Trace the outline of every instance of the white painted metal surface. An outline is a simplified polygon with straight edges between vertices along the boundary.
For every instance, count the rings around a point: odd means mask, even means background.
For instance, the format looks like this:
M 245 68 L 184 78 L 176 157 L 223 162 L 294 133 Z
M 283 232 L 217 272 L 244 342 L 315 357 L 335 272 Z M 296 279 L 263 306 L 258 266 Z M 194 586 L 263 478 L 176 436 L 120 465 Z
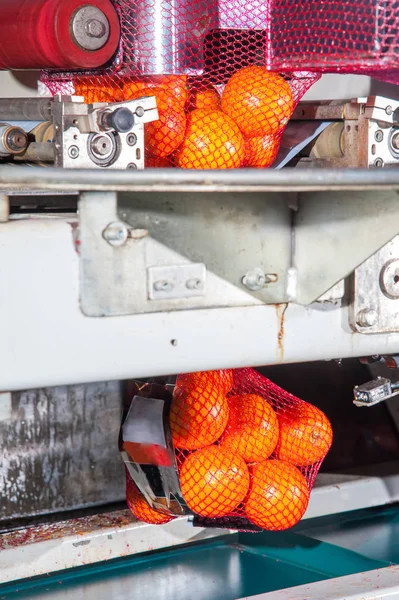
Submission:
M 254 305 L 245 307 L 195 310 L 98 319 L 83 316 L 79 306 L 79 262 L 73 239 L 72 219 L 47 219 L 19 220 L 0 225 L 0 278 L 3 283 L 0 290 L 0 391 L 7 391 L 102 380 L 118 379 L 220 368 L 337 358 L 399 353 L 399 334 L 386 334 L 369 336 L 353 333 L 349 328 L 346 308 L 317 304 L 310 307 L 291 305 L 284 311 L 285 306 Z
M 399 565 L 386 568 L 328 580 L 253 596 L 240 599 L 241 600 L 381 600 L 386 599 L 395 600 L 399 599 Z

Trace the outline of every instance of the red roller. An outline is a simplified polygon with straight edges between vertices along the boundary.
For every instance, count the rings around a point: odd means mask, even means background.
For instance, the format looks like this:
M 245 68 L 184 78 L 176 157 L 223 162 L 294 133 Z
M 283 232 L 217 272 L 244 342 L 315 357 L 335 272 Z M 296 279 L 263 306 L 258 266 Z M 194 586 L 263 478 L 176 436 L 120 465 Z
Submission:
M 120 27 L 117 13 L 109 0 L 0 0 L 0 69 L 87 69 L 100 67 L 110 60 L 118 47 L 120 35 Z

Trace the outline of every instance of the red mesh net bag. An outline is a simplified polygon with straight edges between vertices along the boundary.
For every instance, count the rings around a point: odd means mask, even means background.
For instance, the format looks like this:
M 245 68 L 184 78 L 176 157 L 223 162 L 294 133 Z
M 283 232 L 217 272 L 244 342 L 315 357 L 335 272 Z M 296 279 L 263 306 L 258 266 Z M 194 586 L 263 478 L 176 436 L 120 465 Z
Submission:
M 231 1 L 187 0 L 147 0 L 137 3 L 132 0 L 114 0 L 120 18 L 122 34 L 119 52 L 111 65 L 100 71 L 88 73 L 43 73 L 42 80 L 53 93 L 82 95 L 86 102 L 121 102 L 151 95 L 156 97 L 160 120 L 145 125 L 145 167 L 176 167 L 188 169 L 218 169 L 248 167 L 263 168 L 271 166 L 276 158 L 283 131 L 298 101 L 319 76 L 302 70 L 282 75 L 271 70 L 270 53 L 270 0 Z
M 307 508 L 311 489 L 320 466 L 332 443 L 332 429 L 327 417 L 317 408 L 299 399 L 277 386 L 254 370 L 244 369 L 194 373 L 178 377 L 169 416 L 183 499 L 191 511 L 200 518 L 222 520 L 228 518 L 241 524 L 241 528 L 245 528 L 245 522 L 265 530 L 283 530 L 293 526 L 301 519 Z

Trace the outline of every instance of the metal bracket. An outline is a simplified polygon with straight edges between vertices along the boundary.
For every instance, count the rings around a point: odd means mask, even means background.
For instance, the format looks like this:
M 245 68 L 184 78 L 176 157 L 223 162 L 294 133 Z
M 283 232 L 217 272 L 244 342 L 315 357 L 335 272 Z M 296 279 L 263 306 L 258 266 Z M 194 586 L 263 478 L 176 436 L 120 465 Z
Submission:
M 399 331 L 399 236 L 396 237 L 358 267 L 354 273 L 352 285 L 352 300 L 350 310 L 350 325 L 356 331 L 367 334 L 393 332 Z
M 0 193 L 0 223 L 5 223 L 8 221 L 9 217 L 9 198 L 7 194 L 4 194 Z

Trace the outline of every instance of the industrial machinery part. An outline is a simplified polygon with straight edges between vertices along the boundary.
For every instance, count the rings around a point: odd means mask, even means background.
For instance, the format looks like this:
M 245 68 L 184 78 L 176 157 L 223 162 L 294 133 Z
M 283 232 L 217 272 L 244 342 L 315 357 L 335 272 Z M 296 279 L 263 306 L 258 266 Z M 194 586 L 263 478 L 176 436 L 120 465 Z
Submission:
M 379 96 L 371 96 L 367 98 L 360 98 L 350 101 L 335 101 L 303 102 L 298 105 L 288 126 L 282 144 L 284 148 L 284 141 L 297 135 L 300 141 L 302 129 L 304 138 L 311 129 L 312 123 L 323 131 L 302 150 L 296 162 L 299 167 L 309 166 L 316 167 L 373 167 L 377 168 L 390 167 L 399 165 L 399 101 Z
M 399 395 L 399 383 L 392 383 L 390 379 L 378 376 L 378 378 L 361 385 L 355 386 L 354 391 L 354 404 L 359 407 L 366 406 L 372 406 L 378 404 L 378 403 L 392 398 Z
M 117 13 L 110 0 L 67 0 L 2 0 L 0 8 L 0 69 L 90 69 L 102 66 L 112 59 L 118 47 L 120 36 L 120 27 Z
M 147 97 L 117 104 L 99 103 L 87 105 L 81 97 L 57 96 L 53 99 L 44 98 L 16 100 L 10 99 L 0 99 L 0 119 L 8 120 L 8 124 L 0 125 L 0 158 L 9 160 L 13 158 L 19 161 L 39 163 L 53 163 L 57 166 L 76 169 L 87 168 L 140 169 L 144 167 L 144 124 L 156 120 L 158 116 L 155 97 Z M 14 120 L 25 129 L 11 125 Z

